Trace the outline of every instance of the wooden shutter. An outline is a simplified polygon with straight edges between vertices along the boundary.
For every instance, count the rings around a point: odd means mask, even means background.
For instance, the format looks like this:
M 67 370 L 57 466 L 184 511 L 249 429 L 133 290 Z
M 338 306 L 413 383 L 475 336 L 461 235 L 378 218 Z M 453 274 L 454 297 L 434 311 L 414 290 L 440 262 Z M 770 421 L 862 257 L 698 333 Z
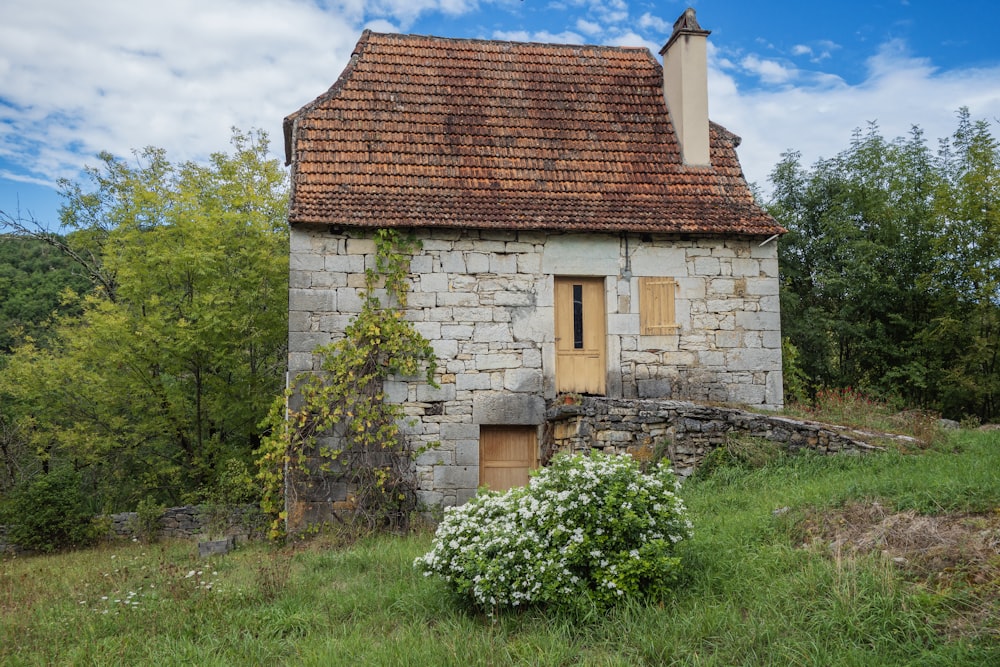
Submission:
M 640 277 L 639 284 L 640 335 L 659 335 L 676 333 L 677 328 L 675 317 L 675 298 L 676 282 L 673 278 L 657 277 Z

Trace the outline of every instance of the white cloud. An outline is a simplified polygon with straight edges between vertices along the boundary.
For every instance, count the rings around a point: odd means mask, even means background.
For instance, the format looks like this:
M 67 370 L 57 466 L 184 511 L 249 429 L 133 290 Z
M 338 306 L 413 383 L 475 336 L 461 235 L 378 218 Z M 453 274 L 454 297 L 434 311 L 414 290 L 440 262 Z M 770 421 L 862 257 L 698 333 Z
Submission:
M 639 27 L 644 30 L 651 30 L 659 33 L 663 35 L 665 39 L 672 34 L 672 24 L 659 17 L 654 16 L 647 12 L 642 15 L 638 22 Z
M 580 35 L 571 31 L 566 31 L 559 33 L 553 33 L 546 31 L 531 32 L 520 30 L 516 31 L 494 31 L 492 35 L 493 39 L 512 41 L 545 43 L 550 44 L 584 44 L 586 40 Z
M 616 46 L 644 47 L 650 50 L 655 56 L 663 45 L 648 40 L 637 34 L 631 31 L 623 31 L 616 33 L 606 41 L 607 45 Z
M 74 0 L 5 0 L 0 40 L 0 158 L 24 171 L 0 175 L 23 182 L 53 181 L 60 177 L 77 179 L 82 165 L 95 162 L 94 155 L 103 150 L 125 157 L 148 144 L 166 148 L 171 160 L 201 159 L 214 151 L 227 150 L 231 127 L 264 129 L 271 137 L 273 154 L 281 154 L 281 119 L 329 88 L 343 69 L 363 27 L 391 33 L 405 28 L 417 17 L 430 10 L 452 16 L 475 8 L 475 0 L 331 0 L 322 7 L 310 0 L 108 0 L 97 3 Z
M 578 19 L 575 26 L 577 30 L 589 36 L 598 36 L 605 30 L 600 24 L 582 19 Z
M 818 63 L 832 57 L 833 51 L 837 50 L 841 47 L 834 42 L 829 40 L 820 40 L 813 43 L 813 45 L 797 44 L 792 47 L 791 52 L 793 56 L 808 56 L 810 61 L 814 63 Z
M 795 87 L 744 87 L 737 82 L 735 71 L 726 67 L 717 51 L 710 50 L 710 117 L 744 138 L 738 152 L 748 180 L 765 187 L 768 175 L 784 151 L 791 149 L 801 151 L 803 166 L 811 167 L 819 158 L 829 158 L 848 147 L 853 129 L 865 127 L 869 121 L 877 121 L 882 134 L 889 139 L 908 134 L 913 124 L 921 127 L 931 149 L 935 151 L 937 139 L 949 136 L 955 129 L 956 109 L 968 105 L 973 118 L 1000 119 L 1000 67 L 939 71 L 927 60 L 910 56 L 903 42 L 890 42 L 883 45 L 868 61 L 867 77 L 856 85 L 849 85 L 838 76 L 822 72 L 797 71 Z
M 762 59 L 753 54 L 744 57 L 740 62 L 741 67 L 748 72 L 760 78 L 764 83 L 773 84 L 782 84 L 788 82 L 794 78 L 796 74 L 795 70 L 788 68 L 774 60 Z

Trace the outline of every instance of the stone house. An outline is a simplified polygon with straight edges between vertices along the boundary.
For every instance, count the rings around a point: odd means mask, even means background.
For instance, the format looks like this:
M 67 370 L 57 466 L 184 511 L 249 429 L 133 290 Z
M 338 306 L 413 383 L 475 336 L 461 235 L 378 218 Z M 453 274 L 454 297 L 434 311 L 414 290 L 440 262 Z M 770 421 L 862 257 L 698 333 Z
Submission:
M 646 49 L 489 41 L 364 32 L 342 76 L 328 91 L 284 120 L 286 158 L 291 167 L 289 373 L 317 370 L 313 349 L 338 337 L 359 307 L 363 273 L 374 261 L 373 230 L 384 226 L 408 229 L 422 241 L 422 251 L 412 259 L 408 317 L 432 344 L 439 362 L 438 388 L 400 378 L 386 386 L 389 400 L 401 402 L 417 421 L 407 429 L 416 443 L 440 443 L 415 461 L 422 499 L 431 504 L 464 503 L 484 483 L 500 488 L 524 482 L 538 459 L 548 403 L 564 392 L 621 398 L 667 398 L 781 407 L 782 389 L 776 236 L 785 231 L 754 202 L 736 155 L 739 137 L 708 119 L 706 37 L 690 8 L 679 18 L 659 61 Z M 332 491 L 305 499 L 317 509 L 339 500 Z

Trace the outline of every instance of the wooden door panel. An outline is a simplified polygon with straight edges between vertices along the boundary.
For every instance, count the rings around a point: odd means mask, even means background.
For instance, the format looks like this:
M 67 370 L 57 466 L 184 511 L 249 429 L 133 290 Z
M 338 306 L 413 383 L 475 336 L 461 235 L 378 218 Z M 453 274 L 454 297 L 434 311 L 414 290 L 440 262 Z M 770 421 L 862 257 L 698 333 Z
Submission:
M 533 426 L 480 426 L 480 486 L 487 486 L 493 490 L 506 490 L 513 487 L 527 485 L 529 478 L 528 472 L 538 466 L 537 428 Z
M 556 388 L 558 392 L 574 392 L 601 395 L 605 394 L 605 362 L 606 326 L 604 278 L 573 278 L 557 277 L 555 281 Z

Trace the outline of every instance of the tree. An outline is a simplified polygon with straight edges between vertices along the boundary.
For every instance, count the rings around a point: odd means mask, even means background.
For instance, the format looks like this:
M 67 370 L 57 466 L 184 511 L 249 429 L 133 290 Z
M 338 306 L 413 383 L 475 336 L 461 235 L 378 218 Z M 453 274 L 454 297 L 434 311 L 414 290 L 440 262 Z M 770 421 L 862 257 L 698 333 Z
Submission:
M 71 230 L 62 248 L 87 272 L 96 289 L 83 299 L 81 315 L 61 317 L 50 347 L 29 343 L 17 348 L 0 374 L 0 402 L 30 426 L 30 436 L 41 461 L 67 461 L 83 472 L 90 489 L 110 506 L 128 506 L 149 494 L 166 503 L 192 499 L 213 485 L 215 472 L 228 458 L 249 461 L 259 442 L 258 427 L 274 395 L 282 390 L 287 332 L 287 286 L 286 177 L 278 162 L 267 157 L 267 137 L 262 132 L 233 133 L 231 154 L 213 154 L 207 164 L 171 164 L 162 149 L 148 148 L 135 154 L 136 166 L 102 153 L 102 168 L 87 171 L 92 190 L 77 184 L 63 184 L 62 226 Z
M 967 413 L 992 416 L 994 388 L 970 393 L 970 387 L 994 387 L 996 372 L 990 352 L 996 350 L 997 284 L 992 279 L 997 260 L 998 149 L 985 123 L 972 123 L 963 110 L 955 137 L 944 142 L 937 158 L 929 149 L 918 127 L 908 137 L 887 141 L 872 123 L 865 132 L 857 131 L 848 149 L 806 171 L 797 152 L 786 153 L 770 176 L 775 190 L 768 209 L 787 229 L 780 257 L 783 331 L 801 354 L 801 364 L 814 390 L 823 387 L 854 387 L 913 406 L 936 409 L 957 417 Z
M 37 340 L 46 338 L 49 323 L 55 313 L 79 314 L 79 301 L 66 293 L 82 294 L 89 290 L 90 282 L 76 268 L 72 260 L 44 241 L 23 235 L 6 234 L 0 236 L 0 354 L 9 353 L 15 343 L 27 337 Z

